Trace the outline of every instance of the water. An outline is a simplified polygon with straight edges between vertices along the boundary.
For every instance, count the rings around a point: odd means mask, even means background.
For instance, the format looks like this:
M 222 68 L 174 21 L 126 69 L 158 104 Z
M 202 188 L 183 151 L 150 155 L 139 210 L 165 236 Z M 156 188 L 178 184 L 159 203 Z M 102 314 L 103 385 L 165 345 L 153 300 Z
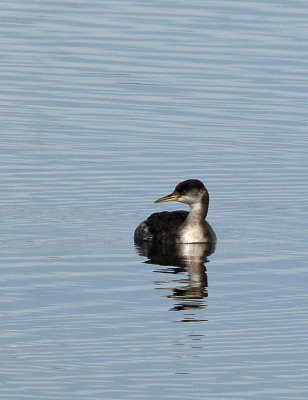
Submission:
M 1 2 L 1 119 L 0 152 L 1 172 L 0 309 L 0 394 L 3 399 L 186 399 L 306 399 L 308 394 L 307 210 L 308 137 L 307 132 L 308 10 L 304 1 L 228 1 L 188 2 L 106 1 L 50 2 L 41 0 Z M 211 197 L 208 219 L 218 236 L 217 250 L 200 261 L 203 250 L 180 249 L 179 259 L 174 259 L 176 251 L 161 255 L 134 248 L 132 237 L 135 226 L 153 211 L 177 209 L 176 204 L 155 205 L 152 201 L 170 192 L 179 181 L 189 178 L 204 180 Z

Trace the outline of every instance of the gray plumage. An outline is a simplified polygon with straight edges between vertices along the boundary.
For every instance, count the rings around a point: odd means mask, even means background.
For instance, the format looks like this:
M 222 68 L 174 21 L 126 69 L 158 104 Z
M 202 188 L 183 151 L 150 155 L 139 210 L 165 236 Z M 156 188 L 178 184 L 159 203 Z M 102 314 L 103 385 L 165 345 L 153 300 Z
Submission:
M 162 212 L 158 212 L 151 215 L 136 228 L 134 238 L 136 242 L 146 241 L 170 243 L 181 243 L 216 242 L 216 236 L 210 225 L 205 219 L 208 210 L 209 198 L 207 190 L 201 181 L 189 179 L 178 184 L 172 193 L 157 200 L 156 203 L 171 201 L 178 201 L 190 205 L 190 212 L 184 211 Z

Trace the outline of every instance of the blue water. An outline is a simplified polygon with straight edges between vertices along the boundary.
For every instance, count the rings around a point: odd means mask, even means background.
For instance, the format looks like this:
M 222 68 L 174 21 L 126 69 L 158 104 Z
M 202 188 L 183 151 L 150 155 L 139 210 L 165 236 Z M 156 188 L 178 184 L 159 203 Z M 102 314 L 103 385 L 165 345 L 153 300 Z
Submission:
M 308 306 L 307 283 L 308 142 L 307 121 L 308 91 L 308 9 L 305 1 L 163 1 L 101 1 L 55 2 L 3 1 L 0 7 L 1 92 L 0 119 L 0 212 L 1 226 L 0 249 L 0 398 L 16 400 L 29 399 L 192 399 L 239 400 L 308 399 Z M 173 258 L 169 263 L 135 248 L 132 235 L 137 224 L 152 212 L 186 207 L 181 204 L 153 204 L 155 199 L 171 192 L 177 183 L 188 178 L 202 179 L 210 192 L 209 220 L 218 237 L 216 250 L 200 261 L 200 250 L 180 249 L 180 264 Z

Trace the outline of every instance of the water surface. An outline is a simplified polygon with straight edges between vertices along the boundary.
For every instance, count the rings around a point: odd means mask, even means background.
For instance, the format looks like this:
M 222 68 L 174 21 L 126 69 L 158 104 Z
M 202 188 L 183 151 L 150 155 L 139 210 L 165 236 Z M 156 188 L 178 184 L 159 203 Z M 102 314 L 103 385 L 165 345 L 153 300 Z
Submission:
M 0 303 L 0 394 L 5 399 L 189 399 L 307 399 L 308 390 L 307 213 L 308 138 L 307 133 L 308 9 L 303 1 L 224 1 L 192 2 L 100 1 L 56 2 L 19 0 L 1 3 L 1 99 L 0 172 L 1 176 Z M 152 201 L 170 192 L 179 181 L 189 178 L 202 179 L 211 197 L 208 219 L 219 238 L 215 252 L 198 249 L 167 249 L 160 253 L 134 247 L 133 239 L 134 227 L 151 212 L 184 207 L 173 204 L 154 205 Z

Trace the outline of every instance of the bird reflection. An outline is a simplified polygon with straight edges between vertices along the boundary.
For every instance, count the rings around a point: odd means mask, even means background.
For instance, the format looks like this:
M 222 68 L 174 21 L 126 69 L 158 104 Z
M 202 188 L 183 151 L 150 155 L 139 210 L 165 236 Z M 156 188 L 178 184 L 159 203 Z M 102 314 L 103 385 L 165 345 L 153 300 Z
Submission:
M 208 261 L 207 257 L 215 251 L 215 243 L 196 243 L 174 244 L 157 244 L 150 242 L 135 243 L 138 254 L 148 258 L 145 263 L 158 265 L 165 267 L 155 270 L 155 272 L 177 274 L 181 272 L 188 272 L 188 278 L 175 280 L 172 282 L 176 282 L 176 287 L 171 288 L 172 293 L 168 297 L 176 300 L 176 303 L 172 309 L 174 311 L 199 309 L 204 307 L 203 299 L 208 296 L 207 288 L 208 286 L 208 280 L 205 265 Z

